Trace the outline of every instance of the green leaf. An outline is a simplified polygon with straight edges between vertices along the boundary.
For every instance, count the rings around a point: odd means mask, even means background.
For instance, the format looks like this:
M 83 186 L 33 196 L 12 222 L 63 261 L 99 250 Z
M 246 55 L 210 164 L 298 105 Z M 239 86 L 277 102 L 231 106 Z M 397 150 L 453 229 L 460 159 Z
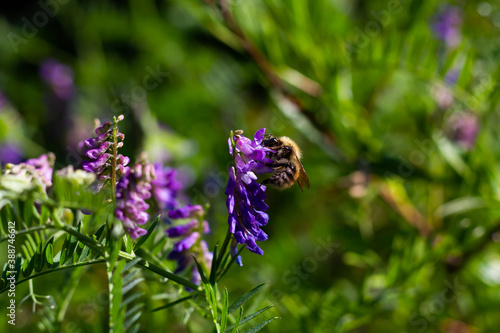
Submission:
M 143 279 L 145 278 L 140 278 L 136 279 L 123 286 L 122 291 L 122 293 L 123 295 L 127 293 L 134 287 L 139 283 L 145 280 Z
M 31 198 L 24 202 L 23 203 L 24 207 L 23 208 L 24 220 L 26 224 L 30 226 L 33 225 L 34 216 L 33 212 L 34 208 L 34 200 L 35 199 Z
M 441 76 L 444 77 L 448 71 L 452 66 L 459 52 L 459 49 L 455 49 L 449 53 L 443 66 L 441 70 Z
M 115 261 L 114 268 L 108 261 L 108 281 L 109 285 L 110 295 L 109 311 L 110 315 L 109 319 L 110 331 L 117 332 L 123 332 L 123 325 L 125 310 L 121 305 L 122 300 L 123 296 L 122 291 L 123 283 L 121 274 L 126 263 L 125 261 Z
M 133 327 L 128 330 L 127 333 L 137 333 L 139 331 L 140 325 L 139 323 L 136 323 Z
M 102 203 L 106 203 L 106 196 L 108 195 L 108 191 L 104 189 L 96 193 L 92 190 L 88 184 L 80 183 L 64 177 L 61 177 L 55 174 L 52 180 L 53 184 L 53 189 L 51 194 L 51 198 L 55 199 L 60 207 L 90 210 L 94 212 L 93 214 L 97 214 L 101 211 L 109 209 L 109 205 Z
M 126 297 L 122 302 L 122 307 L 125 307 L 132 302 L 137 299 L 141 297 L 142 295 L 141 291 Z
M 53 265 L 52 263 L 51 268 L 55 268 L 59 266 L 60 262 L 61 256 L 62 251 L 59 251 L 53 258 Z
M 258 292 L 259 292 L 261 288 L 266 284 L 264 283 L 262 283 L 254 288 L 250 291 L 242 296 L 230 306 L 228 310 L 228 314 L 232 313 L 234 311 L 238 308 L 244 303 L 252 297 Z
M 128 332 L 130 327 L 139 319 L 142 314 L 142 311 L 139 311 L 125 321 L 124 325 L 123 325 L 125 332 Z
M 434 213 L 436 217 L 443 218 L 451 215 L 463 213 L 476 209 L 482 208 L 487 205 L 484 199 L 480 197 L 474 197 L 469 196 L 465 197 L 461 197 L 445 203 L 436 209 L 435 213 Z
M 123 277 L 123 283 L 124 285 L 127 284 L 132 281 L 139 271 L 140 270 L 134 270 L 130 272 L 130 273 Z M 127 271 L 126 266 L 123 271 L 124 272 L 126 272 Z
M 461 87 L 465 89 L 467 88 L 471 80 L 473 73 L 473 67 L 475 63 L 475 56 L 474 51 L 470 50 L 472 51 L 467 52 L 466 58 L 464 63 L 461 68 L 460 73 L 460 75 L 457 82 L 457 86 Z
M 45 264 L 45 259 L 43 255 L 43 244 L 41 241 L 38 245 L 36 252 L 34 256 L 35 260 L 35 268 L 34 266 L 35 272 L 40 272 Z
M 159 215 L 155 220 L 149 227 L 147 230 L 147 234 L 144 235 L 140 237 L 134 247 L 134 252 L 138 250 L 148 239 L 155 229 L 158 224 L 160 220 L 161 215 Z
M 43 205 L 42 204 L 41 209 L 40 220 L 41 224 L 45 224 L 48 220 L 50 216 L 50 210 L 47 206 Z
M 143 259 L 139 257 L 136 257 L 125 265 L 124 270 L 125 272 L 128 271 L 140 261 Z M 135 272 L 136 271 L 132 272 L 135 273 Z
M 153 309 L 152 312 L 155 312 L 160 310 L 169 308 L 173 306 L 188 300 L 192 298 L 193 298 L 194 295 L 192 295 L 184 297 L 172 302 L 157 308 Z
M 220 280 L 229 270 L 238 257 L 246 247 L 244 244 L 243 247 L 242 245 L 234 256 L 232 256 L 231 260 L 229 263 L 219 275 L 217 281 L 221 281 Z
M 31 271 L 28 271 L 30 261 L 26 259 L 25 261 L 24 259 L 21 270 L 23 277 L 28 277 L 30 275 Z
M 168 240 L 168 238 L 166 237 L 161 237 L 159 241 L 155 243 L 151 249 L 151 255 L 156 255 L 162 250 L 163 250 Z
M 71 236 L 70 234 L 67 234 L 64 242 L 61 249 L 60 260 L 61 265 L 64 265 L 68 256 L 69 249 Z
M 260 330 L 268 324 L 276 319 L 280 319 L 278 317 L 274 317 L 260 323 L 252 328 L 244 332 L 247 333 L 254 333 L 259 331 Z
M 273 307 L 274 306 L 268 306 L 252 314 L 247 316 L 240 320 L 238 320 L 238 322 L 233 325 L 232 325 L 224 332 L 228 332 L 234 328 L 238 328 L 238 323 L 241 324 L 245 323 L 250 320 L 256 317 L 262 313 Z M 241 319 L 241 315 L 242 309 L 240 306 L 240 317 Z
M 22 260 L 23 262 L 22 257 L 19 253 L 16 257 L 15 264 L 15 268 L 13 269 L 17 272 L 16 275 L 16 281 L 18 280 L 21 275 L 21 272 Z
M 224 290 L 222 306 L 223 307 L 221 315 L 220 329 L 222 332 L 225 331 L 225 327 L 227 326 L 227 318 L 228 312 L 227 314 L 228 306 L 228 292 L 226 287 L 225 286 Z
M 144 260 L 140 260 L 137 264 L 155 273 L 167 278 L 191 289 L 196 290 L 200 287 L 199 286 L 190 281 L 170 272 L 163 269 L 151 263 Z
M 78 262 L 82 262 L 88 258 L 90 253 L 90 248 L 88 246 L 84 246 L 79 258 L 78 257 Z
M 216 292 L 215 290 L 216 286 L 213 286 L 208 283 L 202 283 L 203 287 L 205 291 L 206 298 L 211 312 L 213 321 L 216 327 L 217 332 L 221 332 L 219 323 L 217 321 L 217 317 L 218 317 L 217 313 L 218 308 Z
M 214 247 L 213 253 L 213 257 L 211 265 L 210 274 L 209 278 L 210 284 L 214 285 L 216 281 L 216 273 L 218 269 L 217 264 L 218 259 L 218 255 L 217 250 L 218 244 L 216 243 Z
M 52 236 L 47 242 L 45 245 L 42 256 L 47 264 L 47 267 L 50 268 L 53 263 L 52 257 L 53 245 L 54 237 Z M 47 253 L 49 250 L 49 246 L 50 248 L 50 255 Z
M 84 248 L 88 247 L 84 244 L 80 242 L 78 242 L 75 250 L 73 254 L 73 262 L 76 263 L 77 263 L 80 257 L 83 252 Z
M 32 236 L 33 235 L 28 234 L 26 237 L 26 241 L 27 240 L 25 244 L 30 257 L 34 255 L 36 251 L 37 247 L 37 245 L 39 241 L 35 241 Z M 36 236 L 39 238 L 39 236 L 36 232 L 35 235 Z
M 239 327 L 241 320 L 243 311 L 243 307 L 238 308 L 240 309 L 239 314 L 237 320 L 235 324 L 231 326 L 233 328 L 232 333 L 237 333 L 237 328 Z M 229 329 L 225 331 L 227 332 Z
M 69 244 L 68 249 L 67 247 L 66 261 L 62 263 L 65 265 L 71 263 L 73 259 L 73 255 L 77 247 L 78 243 L 78 239 L 74 235 L 70 235 Z M 80 221 L 76 229 L 76 230 L 79 234 L 81 227 L 81 221 Z
M 3 267 L 2 270 L 2 278 L 5 282 L 6 278 L 6 273 L 8 269 L 8 265 L 7 262 L 6 262 Z
M 53 247 L 51 243 L 48 243 L 46 248 L 45 249 L 45 259 L 49 268 L 52 268 L 54 263 L 53 258 Z
M 36 260 L 36 255 L 34 255 L 34 256 L 30 258 L 29 263 L 27 269 L 27 275 L 24 276 L 30 276 L 33 271 L 35 266 Z
M 104 224 L 102 225 L 101 225 L 95 233 L 94 236 L 95 234 L 95 240 L 98 241 L 102 241 L 101 236 L 103 235 L 105 228 L 106 225 Z
M 209 282 L 205 275 L 205 274 L 201 265 L 200 265 L 195 257 L 196 256 L 192 256 L 194 260 L 197 267 L 199 273 L 204 284 L 209 284 Z
M 144 304 L 140 303 L 134 306 L 126 311 L 125 316 L 126 317 L 128 318 L 129 317 L 135 313 L 140 310 L 144 307 Z

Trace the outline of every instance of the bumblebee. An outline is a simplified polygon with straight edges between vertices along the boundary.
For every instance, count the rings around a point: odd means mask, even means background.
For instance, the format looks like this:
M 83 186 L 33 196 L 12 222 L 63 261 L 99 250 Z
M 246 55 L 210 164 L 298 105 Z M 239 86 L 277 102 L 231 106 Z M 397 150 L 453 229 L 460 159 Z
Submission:
M 263 181 L 263 184 L 270 184 L 279 189 L 287 189 L 294 185 L 297 182 L 302 192 L 303 191 L 303 187 L 310 188 L 309 180 L 307 175 L 300 160 L 302 155 L 299 147 L 293 140 L 285 136 L 277 137 L 270 135 L 262 141 L 262 145 L 276 152 L 269 155 L 275 162 L 266 164 L 276 170 L 270 178 Z

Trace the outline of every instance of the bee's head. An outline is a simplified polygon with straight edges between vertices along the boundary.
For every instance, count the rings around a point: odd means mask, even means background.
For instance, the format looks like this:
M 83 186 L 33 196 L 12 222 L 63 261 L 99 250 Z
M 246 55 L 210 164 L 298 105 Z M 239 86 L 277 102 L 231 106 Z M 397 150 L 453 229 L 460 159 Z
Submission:
M 263 146 L 268 147 L 273 147 L 280 146 L 281 144 L 279 140 L 277 138 L 270 134 L 267 138 L 262 141 Z

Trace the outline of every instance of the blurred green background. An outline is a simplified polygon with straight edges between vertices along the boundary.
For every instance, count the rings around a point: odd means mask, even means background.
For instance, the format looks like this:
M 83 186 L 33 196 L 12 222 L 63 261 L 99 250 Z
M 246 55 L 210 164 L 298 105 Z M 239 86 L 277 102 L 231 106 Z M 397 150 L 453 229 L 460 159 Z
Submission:
M 274 315 L 282 317 L 262 330 L 272 332 L 497 332 L 500 325 L 500 241 L 498 113 L 500 64 L 500 1 L 475 1 L 229 0 L 117 1 L 40 0 L 0 5 L 0 153 L 2 163 L 34 157 L 51 150 L 57 156 L 56 168 L 79 163 L 78 141 L 92 136 L 93 119 L 110 120 L 113 115 L 126 114 L 120 128 L 126 137 L 122 153 L 135 160 L 144 149 L 152 162 L 161 161 L 181 169 L 187 196 L 197 203 L 210 203 L 211 247 L 225 236 L 227 215 L 224 191 L 230 159 L 226 142 L 231 130 L 242 129 L 248 137 L 264 126 L 271 134 L 291 136 L 304 150 L 303 163 L 311 181 L 311 190 L 268 191 L 269 240 L 260 245 L 265 253 L 263 257 L 247 252 L 243 255 L 244 267 L 235 267 L 222 281 L 232 300 L 261 282 L 269 282 L 255 306 L 272 304 Z M 94 267 L 86 271 L 73 297 L 63 328 L 67 332 L 106 332 L 107 281 L 104 267 Z M 141 316 L 141 331 L 208 332 L 209 321 L 198 316 L 190 304 Z M 15 328 L 8 326 L 3 315 L 1 331 L 39 331 L 44 314 L 43 306 L 33 315 L 29 301 L 22 305 Z M 149 282 L 142 287 L 148 296 L 150 310 L 176 297 L 175 288 Z M 70 272 L 34 280 L 36 293 L 56 297 Z M 28 292 L 26 284 L 17 288 L 17 302 Z M 44 67 L 57 69 L 57 75 L 47 76 Z M 7 301 L 5 293 L 0 299 L 3 308 Z

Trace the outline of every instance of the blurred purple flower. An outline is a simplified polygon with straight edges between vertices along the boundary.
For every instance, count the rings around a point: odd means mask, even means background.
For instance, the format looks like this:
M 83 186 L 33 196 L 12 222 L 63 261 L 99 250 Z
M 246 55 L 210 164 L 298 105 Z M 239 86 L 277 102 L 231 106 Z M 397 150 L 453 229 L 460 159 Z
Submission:
M 0 161 L 1 165 L 4 165 L 8 163 L 17 164 L 22 162 L 24 158 L 23 157 L 23 153 L 22 151 L 17 144 L 9 142 L 5 142 L 0 145 Z
M 450 108 L 453 104 L 454 103 L 454 99 L 453 92 L 446 86 L 441 84 L 437 84 L 432 87 L 431 92 L 440 109 L 444 110 Z
M 442 40 L 450 47 L 455 47 L 460 43 L 461 39 L 462 13 L 460 9 L 456 7 L 452 6 L 445 6 L 434 18 L 432 26 L 435 34 L 438 38 Z
M 40 129 L 49 148 L 52 149 L 58 149 L 62 142 L 73 149 L 78 142 L 75 138 L 76 126 L 78 123 L 75 119 L 75 113 L 72 108 L 76 89 L 73 80 L 73 70 L 68 66 L 53 59 L 46 59 L 40 64 L 39 71 L 39 75 L 46 84 L 48 88 L 44 96 L 44 102 L 46 109 Z
M 445 83 L 451 86 L 457 83 L 460 73 L 461 72 L 457 69 L 452 69 L 454 70 L 449 70 L 446 74 L 444 78 Z
M 111 164 L 113 156 L 113 150 L 116 143 L 116 148 L 119 148 L 123 146 L 124 135 L 117 130 L 117 143 L 113 142 L 113 125 L 111 122 L 107 122 L 95 129 L 97 137 L 88 139 L 80 143 L 80 146 L 88 159 L 82 162 L 82 168 L 86 171 L 95 173 L 98 180 L 97 190 L 100 190 L 107 182 L 111 180 Z M 127 166 L 130 160 L 128 157 L 118 154 L 116 158 L 116 172 L 118 176 L 123 176 L 130 170 Z M 124 117 L 121 116 L 117 118 L 119 122 Z
M 200 216 L 204 214 L 204 212 L 203 208 L 199 205 L 187 205 L 185 206 L 180 208 L 169 212 L 168 214 L 171 219 L 193 218 L 197 216 Z
M 449 121 L 449 126 L 451 133 L 451 139 L 456 143 L 466 149 L 472 149 L 476 142 L 477 136 L 479 129 L 479 123 L 478 119 L 476 115 L 470 112 L 464 112 L 451 117 Z
M 23 163 L 32 166 L 39 172 L 47 186 L 52 186 L 52 178 L 53 168 L 55 160 L 55 155 L 52 153 L 48 153 L 42 155 L 37 158 L 30 159 Z
M 145 201 L 151 197 L 151 180 L 155 177 L 153 164 L 148 163 L 143 164 L 136 164 L 133 169 L 128 169 L 126 173 L 121 177 L 116 187 L 116 201 L 115 216 L 122 221 L 125 231 L 134 239 L 146 234 L 148 231 L 137 226 L 142 225 L 147 223 L 150 215 L 146 212 L 149 206 Z
M 235 161 L 235 167 L 231 166 L 229 169 L 229 178 L 225 192 L 227 199 L 226 203 L 229 214 L 228 222 L 231 232 L 239 244 L 246 244 L 247 248 L 252 252 L 262 255 L 263 251 L 256 243 L 256 241 L 265 241 L 268 237 L 260 228 L 266 225 L 269 219 L 268 215 L 264 212 L 269 207 L 264 203 L 266 186 L 260 184 L 256 182 L 257 177 L 255 173 L 260 174 L 275 171 L 270 167 L 265 164 L 274 162 L 266 155 L 273 151 L 261 145 L 266 130 L 263 128 L 255 133 L 253 141 L 241 135 L 235 135 L 234 139 L 235 143 L 235 152 L 229 138 L 229 150 Z
M 156 179 L 152 180 L 152 189 L 153 197 L 158 204 L 158 208 L 162 211 L 169 211 L 176 208 L 178 205 L 177 197 L 178 193 L 182 188 L 182 184 L 177 178 L 177 170 L 169 167 L 163 167 L 161 163 L 155 163 L 154 166 L 156 175 Z
M 25 192 L 36 192 L 45 197 L 47 196 L 47 187 L 52 186 L 52 175 L 55 158 L 54 154 L 50 153 L 42 155 L 38 158 L 27 160 L 26 162 L 15 165 L 10 163 L 5 166 L 5 170 L 0 178 L 2 181 L 1 187 L 6 190 L 20 193 Z
M 31 191 L 35 191 L 44 196 L 47 196 L 47 187 L 52 186 L 52 178 L 53 166 L 55 161 L 55 157 L 53 153 L 47 153 L 37 158 L 31 159 L 19 164 L 7 164 L 3 173 L 3 177 L 4 182 L 1 187 L 17 192 Z
M 47 59 L 43 61 L 40 67 L 40 75 L 45 82 L 51 87 L 54 92 L 60 99 L 64 100 L 68 100 L 72 98 L 74 94 L 75 89 L 74 80 L 74 73 L 72 68 L 53 59 Z
M 181 238 L 174 243 L 172 251 L 168 254 L 168 259 L 177 261 L 177 266 L 174 273 L 179 273 L 185 270 L 188 266 L 192 266 L 192 283 L 199 284 L 201 278 L 193 259 L 193 255 L 197 258 L 198 262 L 208 268 L 212 265 L 213 254 L 208 250 L 208 246 L 202 238 L 202 234 L 208 234 L 210 231 L 208 221 L 203 221 L 200 225 L 200 220 L 193 219 L 182 225 L 178 225 L 171 227 L 166 230 L 166 235 L 171 238 Z M 197 216 L 201 217 L 205 214 L 201 206 L 187 206 L 190 208 L 177 210 L 184 212 L 196 212 Z M 186 218 L 195 217 L 193 214 L 175 214 L 176 217 L 170 217 L 183 219 Z M 197 209 L 201 207 L 201 212 Z

